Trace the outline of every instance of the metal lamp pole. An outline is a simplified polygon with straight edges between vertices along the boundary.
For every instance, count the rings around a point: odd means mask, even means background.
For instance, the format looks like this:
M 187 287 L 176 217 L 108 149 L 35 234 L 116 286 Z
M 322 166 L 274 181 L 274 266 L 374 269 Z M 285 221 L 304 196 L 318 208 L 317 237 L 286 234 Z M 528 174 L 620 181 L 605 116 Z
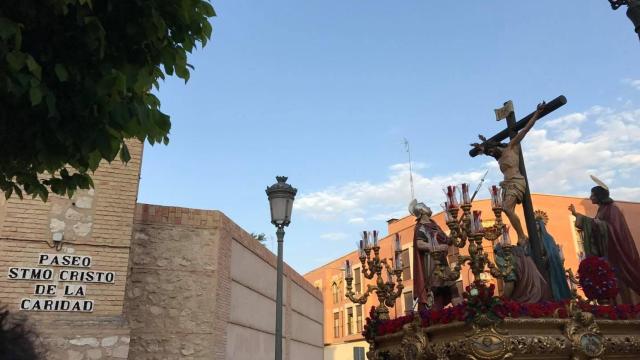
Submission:
M 283 296 L 283 241 L 285 232 L 283 226 L 278 226 L 276 232 L 278 245 L 277 260 L 277 276 L 276 309 L 276 324 L 275 347 L 275 360 L 282 360 L 282 318 Z
M 282 318 L 283 296 L 283 242 L 285 233 L 284 228 L 290 224 L 293 203 L 297 190 L 290 185 L 286 183 L 287 177 L 281 176 L 276 176 L 277 182 L 266 189 L 266 192 L 270 203 L 271 219 L 272 224 L 277 228 L 276 232 L 278 244 L 277 263 L 276 306 L 275 352 L 275 360 L 282 360 Z

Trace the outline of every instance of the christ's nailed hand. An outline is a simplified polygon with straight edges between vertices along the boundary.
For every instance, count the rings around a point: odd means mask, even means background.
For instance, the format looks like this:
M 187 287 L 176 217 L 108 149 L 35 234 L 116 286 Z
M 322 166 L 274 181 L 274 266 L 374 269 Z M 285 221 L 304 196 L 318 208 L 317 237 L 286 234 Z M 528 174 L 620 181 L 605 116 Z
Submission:
M 546 102 L 544 101 L 543 101 L 537 105 L 537 109 L 536 110 L 537 112 L 541 112 L 546 106 Z

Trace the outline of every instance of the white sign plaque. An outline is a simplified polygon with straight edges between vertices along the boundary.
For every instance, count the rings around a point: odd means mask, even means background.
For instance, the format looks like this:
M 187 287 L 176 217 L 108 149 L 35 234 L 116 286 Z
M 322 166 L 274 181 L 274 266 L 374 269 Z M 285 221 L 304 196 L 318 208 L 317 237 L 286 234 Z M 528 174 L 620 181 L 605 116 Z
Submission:
M 27 311 L 68 312 L 82 312 L 89 313 L 94 311 L 94 300 L 84 299 L 87 294 L 87 284 L 114 284 L 116 273 L 111 271 L 100 271 L 90 270 L 93 264 L 91 256 L 40 253 L 36 263 L 38 267 L 9 267 L 7 275 L 7 279 L 15 281 L 37 281 L 31 297 L 21 299 L 19 305 L 20 310 Z

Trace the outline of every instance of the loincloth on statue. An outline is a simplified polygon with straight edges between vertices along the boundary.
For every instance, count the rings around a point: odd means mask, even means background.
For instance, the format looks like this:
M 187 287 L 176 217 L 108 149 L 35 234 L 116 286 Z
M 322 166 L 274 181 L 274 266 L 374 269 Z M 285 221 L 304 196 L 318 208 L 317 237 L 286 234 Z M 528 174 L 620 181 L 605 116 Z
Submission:
M 526 182 L 524 177 L 516 177 L 500 182 L 500 186 L 502 189 L 502 195 L 503 201 L 507 196 L 511 196 L 515 197 L 518 204 L 522 203 L 526 189 Z

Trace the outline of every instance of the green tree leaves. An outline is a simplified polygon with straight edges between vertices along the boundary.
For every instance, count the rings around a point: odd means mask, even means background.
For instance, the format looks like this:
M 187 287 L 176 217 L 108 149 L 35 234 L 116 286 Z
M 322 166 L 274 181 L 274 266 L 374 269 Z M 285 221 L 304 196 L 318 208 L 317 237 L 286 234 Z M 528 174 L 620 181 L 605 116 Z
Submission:
M 262 245 L 266 246 L 266 241 L 267 239 L 265 234 L 263 233 L 253 233 L 253 231 L 250 235 L 256 240 L 260 242 Z
M 55 64 L 54 69 L 55 72 L 57 77 L 60 82 L 64 82 L 68 80 L 69 76 L 65 66 L 62 64 Z
M 169 116 L 160 110 L 160 102 L 151 92 L 153 88 L 158 89 L 165 74 L 175 75 L 188 82 L 193 68 L 188 62 L 188 56 L 199 43 L 204 47 L 213 32 L 208 19 L 216 15 L 213 7 L 206 0 L 61 0 L 51 1 L 23 0 L 5 0 L 0 3 L 0 167 L 0 188 L 6 196 L 26 194 L 46 200 L 49 193 L 72 195 L 76 190 L 92 187 L 91 172 L 97 168 L 101 160 L 111 161 L 118 157 L 122 161 L 130 161 L 131 155 L 124 139 L 134 138 L 154 144 L 159 142 L 167 144 L 171 124 Z
M 6 56 L 6 60 L 11 70 L 15 71 L 19 71 L 25 64 L 26 60 L 26 55 L 23 53 L 19 51 L 10 51 Z

